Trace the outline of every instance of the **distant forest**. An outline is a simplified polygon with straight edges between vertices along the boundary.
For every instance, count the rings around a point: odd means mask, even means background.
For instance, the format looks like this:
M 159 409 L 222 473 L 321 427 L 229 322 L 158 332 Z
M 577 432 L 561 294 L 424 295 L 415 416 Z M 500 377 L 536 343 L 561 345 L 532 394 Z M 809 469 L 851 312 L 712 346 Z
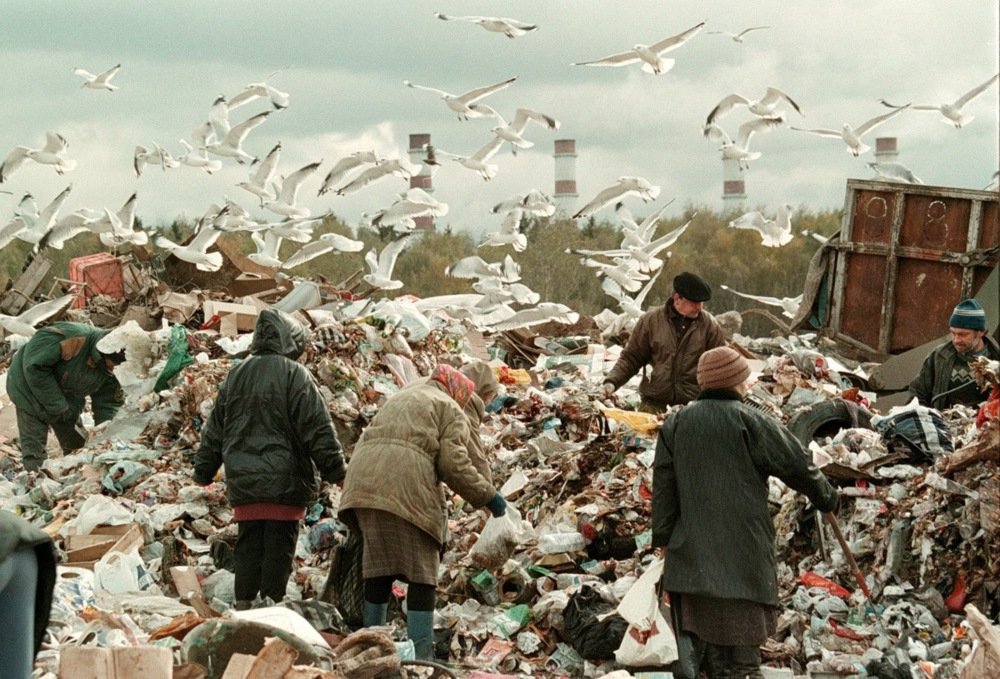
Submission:
M 594 315 L 606 307 L 618 312 L 617 302 L 603 292 L 595 269 L 581 265 L 579 255 L 566 253 L 566 248 L 609 249 L 620 247 L 621 229 L 613 215 L 606 220 L 591 219 L 578 223 L 563 219 L 525 218 L 520 230 L 527 235 L 528 247 L 524 252 L 516 252 L 509 246 L 477 247 L 479 239 L 467 233 L 452 233 L 446 223 L 414 239 L 397 261 L 394 277 L 406 283 L 401 290 L 374 292 L 376 296 L 414 295 L 419 297 L 472 292 L 471 280 L 447 277 L 444 269 L 461 257 L 476 254 L 489 262 L 501 261 L 508 253 L 522 266 L 522 283 L 538 293 L 543 301 L 564 303 L 580 313 Z M 801 206 L 792 217 L 793 241 L 780 248 L 763 247 L 758 232 L 727 227 L 734 214 L 720 214 L 704 207 L 688 206 L 680 217 L 660 220 L 657 237 L 677 227 L 695 215 L 689 227 L 669 250 L 673 253 L 644 303 L 647 308 L 664 302 L 670 296 L 672 277 L 683 270 L 695 272 L 711 283 L 715 293 L 706 307 L 714 313 L 762 306 L 718 288 L 722 283 L 740 292 L 777 297 L 793 297 L 801 292 L 810 259 L 820 244 L 816 239 L 800 234 L 803 229 L 827 236 L 840 229 L 841 211 L 812 212 Z M 335 216 L 328 217 L 315 231 L 315 236 L 333 231 L 363 240 L 367 246 L 361 252 L 324 255 L 285 273 L 294 278 L 309 279 L 318 275 L 332 285 L 358 280 L 357 274 L 367 271 L 363 255 L 370 247 L 381 248 L 393 235 L 362 229 L 356 234 Z M 41 253 L 53 263 L 48 279 L 37 291 L 44 297 L 52 287 L 53 278 L 67 278 L 69 259 L 106 250 L 95 235 L 87 233 L 68 242 L 62 250 L 47 248 Z M 0 282 L 6 287 L 20 273 L 31 254 L 32 245 L 16 239 L 0 252 Z M 182 221 L 145 228 L 159 231 L 179 243 L 192 235 L 193 225 Z M 767 335 L 775 328 L 765 317 L 748 316 L 745 327 L 750 334 Z M 233 232 L 221 238 L 247 253 L 255 251 L 249 233 Z M 287 258 L 300 244 L 284 241 L 280 255 Z M 116 254 L 130 256 L 128 246 Z M 636 219 L 644 215 L 637 209 Z

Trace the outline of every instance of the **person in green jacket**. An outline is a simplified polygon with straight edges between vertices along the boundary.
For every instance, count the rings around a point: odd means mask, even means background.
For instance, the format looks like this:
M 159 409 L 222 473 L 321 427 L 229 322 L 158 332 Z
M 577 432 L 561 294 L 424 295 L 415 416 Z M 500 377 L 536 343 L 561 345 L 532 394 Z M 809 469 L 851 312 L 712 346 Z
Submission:
M 12 679 L 27 679 L 32 676 L 34 659 L 40 648 L 48 624 L 56 576 L 56 558 L 52 537 L 15 514 L 0 509 L 0 629 L 4 630 L 4 638 L 0 646 L 0 676 Z
M 201 433 L 201 442 L 195 458 L 193 479 L 202 486 L 212 483 L 220 466 L 224 466 L 227 494 L 239 529 L 234 556 L 236 609 L 249 609 L 257 598 L 283 601 L 292 568 L 300 521 L 304 518 L 306 507 L 316 499 L 318 487 L 316 472 L 328 483 L 338 483 L 344 478 L 346 467 L 330 415 L 318 385 L 306 367 L 296 361 L 306 348 L 306 331 L 295 319 L 273 308 L 261 311 L 255 326 L 249 357 L 234 367 L 219 388 L 212 411 Z
M 110 330 L 72 322 L 58 322 L 39 329 L 23 347 L 16 352 L 7 373 L 7 392 L 15 407 L 19 444 L 24 468 L 32 473 L 38 471 L 46 458 L 46 445 L 49 429 L 55 434 L 64 453 L 68 453 L 83 446 L 87 440 L 80 417 L 89 396 L 95 422 L 99 424 L 113 418 L 123 402 L 121 387 L 113 372 L 114 367 L 125 360 L 124 350 L 106 354 L 97 346 Z
M 663 591 L 669 592 L 681 659 L 672 669 L 675 677 L 695 679 L 702 670 L 710 677 L 762 677 L 759 646 L 775 631 L 778 611 L 778 588 L 773 525 L 768 505 L 768 476 L 776 476 L 792 489 L 805 494 L 820 511 L 831 511 L 837 506 L 837 493 L 795 437 L 782 424 L 742 402 L 750 369 L 746 360 L 731 347 L 718 347 L 705 352 L 698 361 L 697 378 L 701 390 L 697 399 L 667 417 L 658 436 L 653 466 L 652 545 L 664 551 Z

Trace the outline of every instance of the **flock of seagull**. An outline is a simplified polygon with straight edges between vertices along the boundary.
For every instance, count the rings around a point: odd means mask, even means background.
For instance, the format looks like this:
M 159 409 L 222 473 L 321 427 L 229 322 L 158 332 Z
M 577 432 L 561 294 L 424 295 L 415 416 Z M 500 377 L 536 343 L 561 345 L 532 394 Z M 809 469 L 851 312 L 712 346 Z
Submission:
M 392 177 L 406 180 L 435 172 L 444 157 L 489 181 L 500 172 L 495 154 L 508 144 L 513 153 L 535 145 L 528 137 L 533 129 L 559 130 L 561 122 L 545 112 L 518 106 L 508 118 L 484 100 L 516 83 L 516 76 L 456 94 L 406 80 L 406 87 L 436 95 L 460 121 L 487 119 L 493 121 L 480 148 L 467 155 L 427 146 L 424 161 L 415 164 L 403 154 L 391 158 L 363 148 L 339 159 L 322 175 L 323 160 L 316 160 L 286 174 L 280 171 L 281 142 L 260 159 L 246 149 L 246 141 L 276 113 L 291 105 L 291 95 L 270 84 L 277 72 L 229 97 L 219 95 L 182 145 L 184 152 L 176 157 L 157 142 L 135 144 L 132 165 L 137 178 L 154 166 L 165 172 L 185 165 L 212 174 L 229 162 L 246 167 L 248 176 L 234 186 L 251 195 L 258 208 L 274 216 L 261 221 L 229 197 L 210 206 L 197 222 L 195 236 L 185 245 L 135 227 L 136 192 L 118 210 L 82 208 L 62 217 L 59 212 L 72 189 L 71 183 L 40 211 L 31 193 L 25 194 L 0 232 L 0 248 L 16 238 L 31 243 L 36 251 L 47 247 L 60 248 L 74 236 L 91 231 L 107 248 L 152 244 L 204 271 L 221 268 L 223 255 L 210 249 L 223 233 L 248 232 L 257 250 L 248 256 L 261 265 L 288 271 L 324 255 L 362 251 L 363 241 L 333 233 L 314 237 L 314 228 L 324 220 L 298 200 L 305 184 L 321 176 L 316 195 L 347 195 Z M 691 221 L 657 236 L 660 221 L 669 201 L 638 221 L 624 203 L 631 198 L 652 204 L 662 189 L 641 176 L 621 176 L 573 213 L 572 220 L 587 219 L 612 204 L 623 235 L 618 248 L 599 250 L 569 249 L 585 267 L 594 269 L 604 290 L 621 309 L 609 325 L 626 330 L 641 314 L 644 301 L 671 254 L 669 249 L 684 233 Z M 520 267 L 509 253 L 501 262 L 489 262 L 476 255 L 450 265 L 446 275 L 473 280 L 473 294 L 439 296 L 419 301 L 421 311 L 439 311 L 497 331 L 556 319 L 574 322 L 576 314 L 564 305 L 540 301 L 540 296 L 520 282 Z M 723 96 L 706 117 L 702 134 L 718 145 L 719 155 L 746 170 L 763 155 L 749 148 L 754 135 L 786 127 L 791 112 L 803 118 L 801 106 L 779 87 L 770 87 L 756 100 L 735 92 Z M 447 216 L 449 206 L 416 187 L 402 191 L 390 205 L 362 213 L 361 226 L 393 236 L 380 250 L 371 249 L 363 256 L 368 272 L 362 277 L 373 289 L 394 290 L 405 285 L 393 275 L 396 261 L 411 241 L 419 218 Z M 998 73 L 950 102 L 941 105 L 879 102 L 888 110 L 855 126 L 845 122 L 840 129 L 788 126 L 794 131 L 839 139 L 855 158 L 871 150 L 863 138 L 878 126 L 908 111 L 937 111 L 945 122 L 959 129 L 973 120 L 963 109 L 1000 79 Z M 705 21 L 649 44 L 636 44 L 612 55 L 570 64 L 588 67 L 638 67 L 650 76 L 664 76 L 677 62 L 666 54 L 676 52 L 705 29 Z M 518 227 L 525 217 L 551 217 L 557 208 L 550 197 L 535 188 L 496 204 L 490 212 L 503 216 L 498 230 L 486 234 L 479 247 L 506 247 L 523 253 L 528 241 Z M 40 149 L 18 144 L 0 162 L 0 183 L 7 182 L 27 161 L 50 167 L 61 176 L 77 165 L 67 154 L 69 143 L 60 133 L 48 130 Z M 779 205 L 773 218 L 753 210 L 730 221 L 730 228 L 756 230 L 764 247 L 781 247 L 792 240 L 792 205 Z M 33 306 L 19 316 L 0 316 L 0 324 L 9 334 L 30 335 L 34 327 L 72 302 L 71 295 Z M 538 30 L 535 24 L 504 17 L 434 15 L 441 21 L 467 23 L 514 40 Z M 75 68 L 84 89 L 115 93 L 120 63 L 98 74 Z M 899 163 L 868 163 L 880 178 L 922 184 L 910 170 Z M 721 286 L 737 295 L 780 307 L 786 316 L 793 316 L 798 301 L 743 293 Z M 731 136 L 721 125 L 738 108 L 751 114 Z M 736 32 L 706 31 L 741 43 L 751 34 L 771 27 L 753 26 Z M 236 118 L 244 106 L 263 103 L 264 110 Z M 299 245 L 291 255 L 281 255 L 285 240 Z

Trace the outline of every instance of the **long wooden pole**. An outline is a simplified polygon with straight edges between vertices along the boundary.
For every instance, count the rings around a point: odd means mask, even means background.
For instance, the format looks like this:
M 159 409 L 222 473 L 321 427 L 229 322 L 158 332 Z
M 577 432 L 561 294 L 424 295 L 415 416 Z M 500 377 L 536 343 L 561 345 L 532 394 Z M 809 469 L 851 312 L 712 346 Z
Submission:
M 839 543 L 856 580 L 858 584 L 868 599 L 872 604 L 872 596 L 870 590 L 862 573 L 839 526 L 835 515 L 831 512 L 826 512 L 823 516 L 833 531 Z

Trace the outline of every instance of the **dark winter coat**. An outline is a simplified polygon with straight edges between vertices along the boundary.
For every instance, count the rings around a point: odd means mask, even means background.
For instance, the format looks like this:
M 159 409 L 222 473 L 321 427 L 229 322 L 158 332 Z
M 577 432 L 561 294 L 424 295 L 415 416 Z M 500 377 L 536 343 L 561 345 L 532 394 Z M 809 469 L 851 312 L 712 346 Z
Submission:
M 973 381 L 966 387 L 947 395 L 941 396 L 951 388 L 951 379 L 954 368 L 962 359 L 952 343 L 948 341 L 932 351 L 923 362 L 920 372 L 908 387 L 910 394 L 916 397 L 921 405 L 941 410 L 956 404 L 975 406 L 986 399 L 988 392 L 982 392 Z M 992 360 L 1000 360 L 1000 348 L 995 340 L 988 335 L 984 337 L 988 357 Z
M 90 397 L 95 423 L 111 420 L 123 402 L 120 385 L 113 373 L 106 368 L 105 360 L 95 346 L 109 331 L 81 323 L 57 322 L 40 329 L 14 356 L 7 372 L 7 392 L 16 407 L 45 422 L 74 422 L 84 409 L 86 397 Z
M 210 483 L 220 466 L 224 464 L 229 502 L 233 506 L 260 503 L 306 506 L 316 497 L 316 469 L 327 482 L 339 482 L 346 470 L 339 441 L 317 383 L 306 368 L 295 360 L 305 349 L 305 330 L 296 322 L 278 310 L 267 309 L 260 312 L 255 328 L 250 357 L 234 367 L 221 385 L 211 414 L 201 433 L 201 444 L 195 459 L 194 480 L 200 484 Z
M 38 576 L 35 595 L 34 638 L 34 654 L 38 653 L 49 621 L 56 576 L 56 557 L 52 537 L 15 514 L 0 509 L 0 563 L 4 562 L 19 549 L 25 547 L 32 547 L 36 555 L 38 566 Z
M 664 305 L 646 312 L 637 322 L 618 360 L 604 381 L 612 383 L 617 390 L 648 364 L 652 367 L 648 374 L 644 371 L 638 390 L 644 399 L 661 406 L 685 404 L 698 395 L 697 376 L 697 364 L 701 354 L 710 349 L 722 346 L 726 343 L 721 329 L 711 314 L 702 309 L 682 338 L 678 336 L 677 330 L 669 317 L 672 299 Z
M 740 402 L 735 392 L 722 390 L 702 392 L 697 400 L 670 415 L 663 424 L 655 452 L 653 477 L 652 546 L 666 546 L 663 585 L 669 591 L 778 605 L 774 529 L 768 507 L 768 476 L 776 476 L 791 488 L 805 494 L 822 512 L 834 509 L 837 499 L 835 490 L 812 462 L 804 447 L 780 423 Z

